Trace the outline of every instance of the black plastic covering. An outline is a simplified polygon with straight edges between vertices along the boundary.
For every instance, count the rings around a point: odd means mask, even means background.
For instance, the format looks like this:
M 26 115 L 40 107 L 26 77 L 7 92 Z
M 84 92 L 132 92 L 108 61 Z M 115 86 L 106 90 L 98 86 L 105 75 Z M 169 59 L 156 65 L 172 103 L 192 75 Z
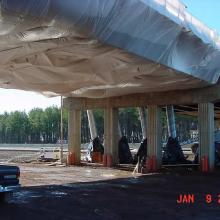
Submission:
M 97 137 L 93 139 L 88 146 L 86 158 L 87 161 L 91 162 L 92 160 L 92 153 L 95 152 L 100 152 L 103 156 L 104 152 L 104 147 L 101 142 L 99 138 Z
M 175 138 L 169 137 L 168 141 L 165 148 L 164 149 L 163 157 L 162 158 L 163 164 L 187 164 L 192 163 L 191 161 L 187 160 L 183 153 L 183 151 L 180 144 L 178 140 L 178 138 Z
M 122 164 L 131 164 L 133 161 L 132 155 L 130 150 L 127 138 L 124 135 L 119 141 L 118 147 L 119 155 L 119 163 Z
M 136 164 L 138 162 L 143 166 L 145 164 L 147 156 L 147 139 L 143 139 L 143 141 L 142 141 L 137 153 L 134 157 L 134 163 Z

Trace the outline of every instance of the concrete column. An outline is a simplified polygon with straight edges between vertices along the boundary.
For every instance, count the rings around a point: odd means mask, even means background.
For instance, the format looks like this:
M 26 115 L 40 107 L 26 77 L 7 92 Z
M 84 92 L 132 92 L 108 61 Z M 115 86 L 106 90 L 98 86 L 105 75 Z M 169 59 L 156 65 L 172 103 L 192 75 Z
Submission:
M 103 163 L 105 167 L 106 166 L 110 167 L 118 163 L 118 143 L 119 139 L 118 128 L 118 109 L 116 108 L 106 108 L 104 112 L 104 147 L 105 147 Z
M 200 156 L 200 163 L 202 171 L 206 172 L 211 171 L 214 169 L 215 158 L 214 153 L 215 155 L 214 140 L 214 104 L 210 103 L 202 103 L 198 105 L 198 110 L 199 130 L 199 136 Z
M 171 137 L 176 138 L 177 134 L 176 135 L 176 130 L 175 117 L 173 105 L 169 105 L 171 106 L 166 106 L 167 123 L 168 127 L 168 133 L 169 137 Z
M 150 171 L 155 171 L 159 169 L 160 169 L 161 165 L 162 157 L 162 138 L 161 119 L 161 110 L 158 106 L 154 105 L 150 105 L 148 106 L 147 123 L 147 144 L 148 142 L 147 149 L 147 157 L 148 155 L 147 164 L 147 169 Z
M 144 140 L 147 136 L 147 120 L 146 111 L 145 107 L 141 107 L 137 109 L 139 109 L 139 111 L 140 119 L 142 131 L 143 138 Z
M 95 122 L 94 115 L 92 110 L 87 110 L 87 114 L 89 125 L 91 139 L 94 140 L 98 135 L 97 136 L 97 131 Z
M 68 164 L 71 165 L 75 165 L 80 164 L 81 156 L 81 111 L 77 110 L 69 110 L 68 127 Z

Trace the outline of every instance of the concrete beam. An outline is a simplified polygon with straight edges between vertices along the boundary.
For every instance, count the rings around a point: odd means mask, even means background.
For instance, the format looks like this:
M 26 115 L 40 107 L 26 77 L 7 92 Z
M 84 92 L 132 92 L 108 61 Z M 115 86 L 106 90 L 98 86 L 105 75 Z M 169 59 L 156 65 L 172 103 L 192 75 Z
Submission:
M 198 111 L 199 117 L 198 116 L 199 122 L 199 136 L 200 156 L 200 163 L 202 171 L 206 172 L 215 170 L 214 169 L 215 158 L 214 156 L 215 152 L 214 141 L 214 104 L 210 103 L 202 103 L 198 105 L 199 109 L 199 113 Z
M 80 164 L 81 158 L 81 111 L 77 110 L 69 110 L 68 125 L 68 165 L 76 165 Z
M 166 105 L 195 104 L 210 102 L 216 102 L 220 100 L 220 86 L 218 85 L 208 87 L 199 89 L 179 90 L 163 92 L 157 92 L 147 93 L 133 94 L 122 96 L 113 97 L 107 98 L 84 98 L 72 97 L 64 99 L 64 106 L 71 109 L 84 109 L 105 108 L 108 106 L 121 108 L 126 107 L 143 107 L 147 105 L 158 105 L 162 106 Z
M 118 163 L 118 143 L 119 139 L 118 126 L 118 109 L 116 108 L 106 108 L 104 111 L 104 161 L 103 159 L 104 166 L 106 166 L 110 167 Z
M 161 119 L 161 110 L 158 106 L 154 105 L 150 105 L 146 108 L 148 108 L 147 119 L 147 154 L 148 158 L 147 163 L 147 169 L 150 171 L 155 171 L 159 169 L 160 169 L 162 161 L 162 138 Z

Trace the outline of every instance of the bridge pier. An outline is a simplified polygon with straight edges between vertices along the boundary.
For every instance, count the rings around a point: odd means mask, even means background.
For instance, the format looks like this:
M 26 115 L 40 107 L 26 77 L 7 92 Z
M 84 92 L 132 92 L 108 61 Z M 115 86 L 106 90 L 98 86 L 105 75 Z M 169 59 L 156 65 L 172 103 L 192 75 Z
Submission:
M 68 162 L 67 160 L 68 165 L 79 165 L 81 160 L 81 111 L 79 110 L 73 109 L 69 109 L 68 126 Z
M 118 126 L 118 110 L 117 108 L 113 108 L 109 107 L 104 109 L 104 150 L 103 165 L 109 167 L 118 164 L 118 143 L 119 139 Z
M 196 89 L 181 90 L 162 92 L 142 93 L 106 98 L 95 99 L 89 98 L 75 98 L 73 97 L 64 99 L 64 104 L 69 110 L 69 159 L 74 158 L 74 160 L 70 160 L 70 164 L 78 164 L 80 161 L 80 132 L 81 124 L 80 111 L 83 110 L 101 108 L 105 109 L 104 121 L 105 133 L 105 147 L 104 166 L 112 166 L 118 163 L 118 141 L 119 137 L 118 132 L 118 108 L 133 107 L 141 107 L 148 106 L 147 123 L 148 153 L 150 164 L 150 170 L 155 171 L 161 167 L 161 152 L 162 154 L 161 143 L 160 106 L 179 105 L 187 105 L 198 104 L 199 108 L 198 114 L 199 122 L 200 152 L 200 166 L 202 171 L 207 172 L 211 172 L 214 168 L 214 150 L 215 152 L 214 143 L 214 103 L 220 101 L 220 85 Z
M 148 171 L 155 171 L 161 168 L 162 156 L 162 139 L 161 120 L 161 110 L 159 106 L 155 105 L 148 105 L 147 124 L 147 157 L 148 155 L 147 163 L 147 167 Z
M 204 172 L 214 171 L 215 160 L 215 156 L 214 135 L 214 104 L 212 103 L 201 103 L 198 105 L 199 133 L 200 158 L 200 161 L 199 159 L 201 170 Z

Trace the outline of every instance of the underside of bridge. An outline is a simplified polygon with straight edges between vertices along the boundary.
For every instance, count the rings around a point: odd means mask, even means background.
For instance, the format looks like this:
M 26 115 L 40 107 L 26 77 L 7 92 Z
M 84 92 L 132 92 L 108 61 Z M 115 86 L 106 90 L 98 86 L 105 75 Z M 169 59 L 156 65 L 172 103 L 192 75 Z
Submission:
M 146 132 L 148 141 L 148 156 L 151 163 L 150 170 L 155 171 L 161 167 L 161 126 L 160 113 L 163 106 L 174 105 L 174 109 L 181 114 L 198 115 L 199 121 L 200 147 L 200 162 L 202 170 L 210 171 L 214 169 L 214 118 L 219 118 L 220 87 L 218 82 L 220 74 L 220 39 L 215 31 L 211 30 L 191 15 L 179 0 L 91 0 L 81 1 L 55 0 L 51 1 L 41 0 L 21 0 L 1 0 L 0 8 L 0 87 L 36 91 L 48 96 L 62 95 L 66 97 L 65 104 L 69 111 L 69 158 L 70 164 L 80 164 L 80 117 L 81 111 L 97 108 L 105 108 L 105 164 L 111 166 L 118 163 L 117 146 L 118 138 L 118 107 L 147 107 L 148 111 Z

